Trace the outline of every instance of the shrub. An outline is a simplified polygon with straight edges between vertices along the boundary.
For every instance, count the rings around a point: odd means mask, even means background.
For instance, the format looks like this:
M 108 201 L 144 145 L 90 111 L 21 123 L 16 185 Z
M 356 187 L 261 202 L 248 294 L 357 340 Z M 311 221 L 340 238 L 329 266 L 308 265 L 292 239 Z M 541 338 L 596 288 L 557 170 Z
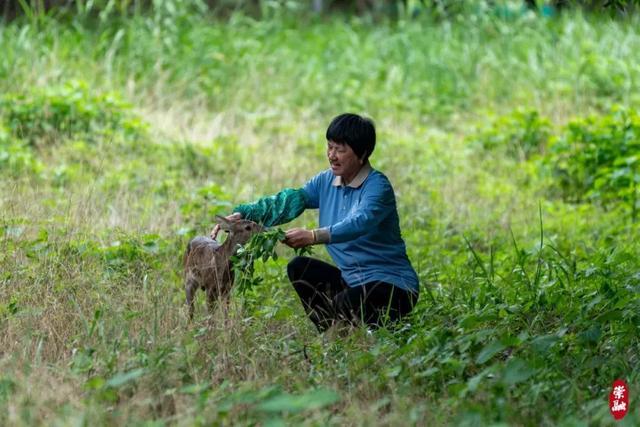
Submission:
M 111 138 L 117 133 L 127 137 L 137 137 L 144 133 L 146 125 L 132 113 L 131 106 L 123 101 L 117 94 L 111 93 L 96 94 L 91 92 L 87 84 L 82 82 L 73 81 L 66 84 L 45 89 L 37 88 L 26 94 L 15 93 L 6 95 L 0 99 L 0 108 L 3 112 L 10 131 L 15 137 L 26 140 L 30 145 L 36 145 L 40 140 L 49 143 L 62 137 L 83 136 L 91 142 L 101 138 Z
M 610 114 L 600 117 L 592 116 L 585 119 L 570 122 L 564 135 L 553 144 L 550 159 L 555 176 L 557 177 L 562 197 L 565 201 L 578 202 L 586 200 L 599 203 L 606 207 L 617 201 L 629 206 L 632 220 L 636 221 L 638 206 L 638 184 L 640 180 L 639 162 L 640 158 L 640 117 L 637 112 L 614 106 Z
M 214 183 L 211 183 L 199 188 L 192 193 L 189 199 L 181 203 L 180 208 L 182 214 L 184 218 L 184 222 L 195 229 L 205 229 L 212 226 L 212 219 L 218 214 L 223 214 L 232 208 L 231 196 L 218 185 Z
M 507 153 L 511 157 L 517 160 L 525 160 L 530 158 L 534 154 L 543 152 L 548 142 L 550 135 L 550 124 L 548 120 L 541 117 L 537 111 L 533 110 L 517 110 L 510 114 L 499 118 L 487 129 L 472 139 L 472 143 L 476 144 L 486 150 L 501 150 Z
M 0 124 L 0 171 L 5 176 L 18 177 L 25 173 L 38 174 L 42 169 L 42 163 L 36 158 L 35 158 L 32 151 L 28 145 L 22 141 L 11 136 L 5 127 Z

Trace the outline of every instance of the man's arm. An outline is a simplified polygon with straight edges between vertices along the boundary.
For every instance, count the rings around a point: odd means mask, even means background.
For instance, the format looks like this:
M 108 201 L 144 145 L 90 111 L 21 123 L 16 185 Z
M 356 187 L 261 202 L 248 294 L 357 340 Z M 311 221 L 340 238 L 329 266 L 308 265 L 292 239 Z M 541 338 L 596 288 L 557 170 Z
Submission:
M 274 195 L 261 198 L 254 203 L 237 205 L 233 210 L 234 213 L 238 213 L 245 219 L 254 221 L 268 227 L 289 222 L 296 218 L 304 211 L 307 204 L 306 200 L 307 196 L 303 189 L 297 189 L 287 188 Z

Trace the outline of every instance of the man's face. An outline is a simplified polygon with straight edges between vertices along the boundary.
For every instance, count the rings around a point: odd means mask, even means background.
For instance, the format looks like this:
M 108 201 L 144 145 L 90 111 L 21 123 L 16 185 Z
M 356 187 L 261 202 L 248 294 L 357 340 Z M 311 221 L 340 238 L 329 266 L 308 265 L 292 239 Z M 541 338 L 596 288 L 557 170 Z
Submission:
M 327 155 L 332 171 L 334 175 L 343 177 L 347 179 L 353 179 L 361 167 L 362 165 L 359 159 L 349 145 L 337 143 L 332 141 L 327 141 Z

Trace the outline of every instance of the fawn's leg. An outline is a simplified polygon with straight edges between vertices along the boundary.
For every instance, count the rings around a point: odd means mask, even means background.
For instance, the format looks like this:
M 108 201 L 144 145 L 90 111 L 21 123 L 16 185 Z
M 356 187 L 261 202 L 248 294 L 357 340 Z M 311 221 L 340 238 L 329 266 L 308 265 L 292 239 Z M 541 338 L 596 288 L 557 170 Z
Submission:
M 206 291 L 208 309 L 209 309 L 210 314 L 213 314 L 215 309 L 218 297 L 217 289 L 214 288 L 216 287 L 209 287 Z
M 189 314 L 189 319 L 193 321 L 194 309 L 194 296 L 196 291 L 198 287 L 196 281 L 190 277 L 185 280 L 186 305 L 188 306 Z
M 229 292 L 225 292 L 220 295 L 219 300 L 220 305 L 222 306 L 224 323 L 225 323 L 225 328 L 229 327 L 228 326 L 229 320 L 229 312 L 230 300 L 231 300 Z

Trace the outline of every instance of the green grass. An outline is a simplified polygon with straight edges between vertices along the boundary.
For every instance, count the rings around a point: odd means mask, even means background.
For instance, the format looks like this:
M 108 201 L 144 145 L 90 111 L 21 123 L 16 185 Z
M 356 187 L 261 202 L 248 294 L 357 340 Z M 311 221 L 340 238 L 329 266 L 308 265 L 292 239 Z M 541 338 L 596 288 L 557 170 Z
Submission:
M 489 14 L 443 22 L 419 21 L 378 22 L 354 18 L 277 17 L 259 22 L 237 14 L 223 23 L 196 14 L 161 10 L 154 14 L 102 21 L 37 19 L 0 26 L 0 341 L 0 424 L 304 425 L 488 425 L 611 425 L 607 401 L 613 379 L 624 378 L 631 387 L 631 408 L 624 425 L 638 423 L 640 294 L 638 227 L 629 216 L 629 183 L 614 181 L 617 189 L 608 199 L 591 192 L 578 203 L 559 189 L 557 148 L 568 140 L 568 122 L 590 115 L 616 121 L 611 105 L 638 108 L 640 35 L 637 18 L 617 22 L 571 13 L 550 21 L 529 16 L 504 21 Z M 200 292 L 194 324 L 186 322 L 180 265 L 182 252 L 191 235 L 209 233 L 215 213 L 228 213 L 234 204 L 301 183 L 324 166 L 324 132 L 331 117 L 344 111 L 362 112 L 376 119 L 380 141 L 371 162 L 390 177 L 396 191 L 404 239 L 424 287 L 414 315 L 399 329 L 316 335 L 286 279 L 285 266 L 294 251 L 281 247 L 279 260 L 255 264 L 263 283 L 233 297 L 230 308 L 208 315 Z M 617 143 L 620 134 L 599 123 L 580 132 Z M 293 224 L 312 227 L 316 215 L 309 211 Z M 631 126 L 629 147 L 640 137 Z

